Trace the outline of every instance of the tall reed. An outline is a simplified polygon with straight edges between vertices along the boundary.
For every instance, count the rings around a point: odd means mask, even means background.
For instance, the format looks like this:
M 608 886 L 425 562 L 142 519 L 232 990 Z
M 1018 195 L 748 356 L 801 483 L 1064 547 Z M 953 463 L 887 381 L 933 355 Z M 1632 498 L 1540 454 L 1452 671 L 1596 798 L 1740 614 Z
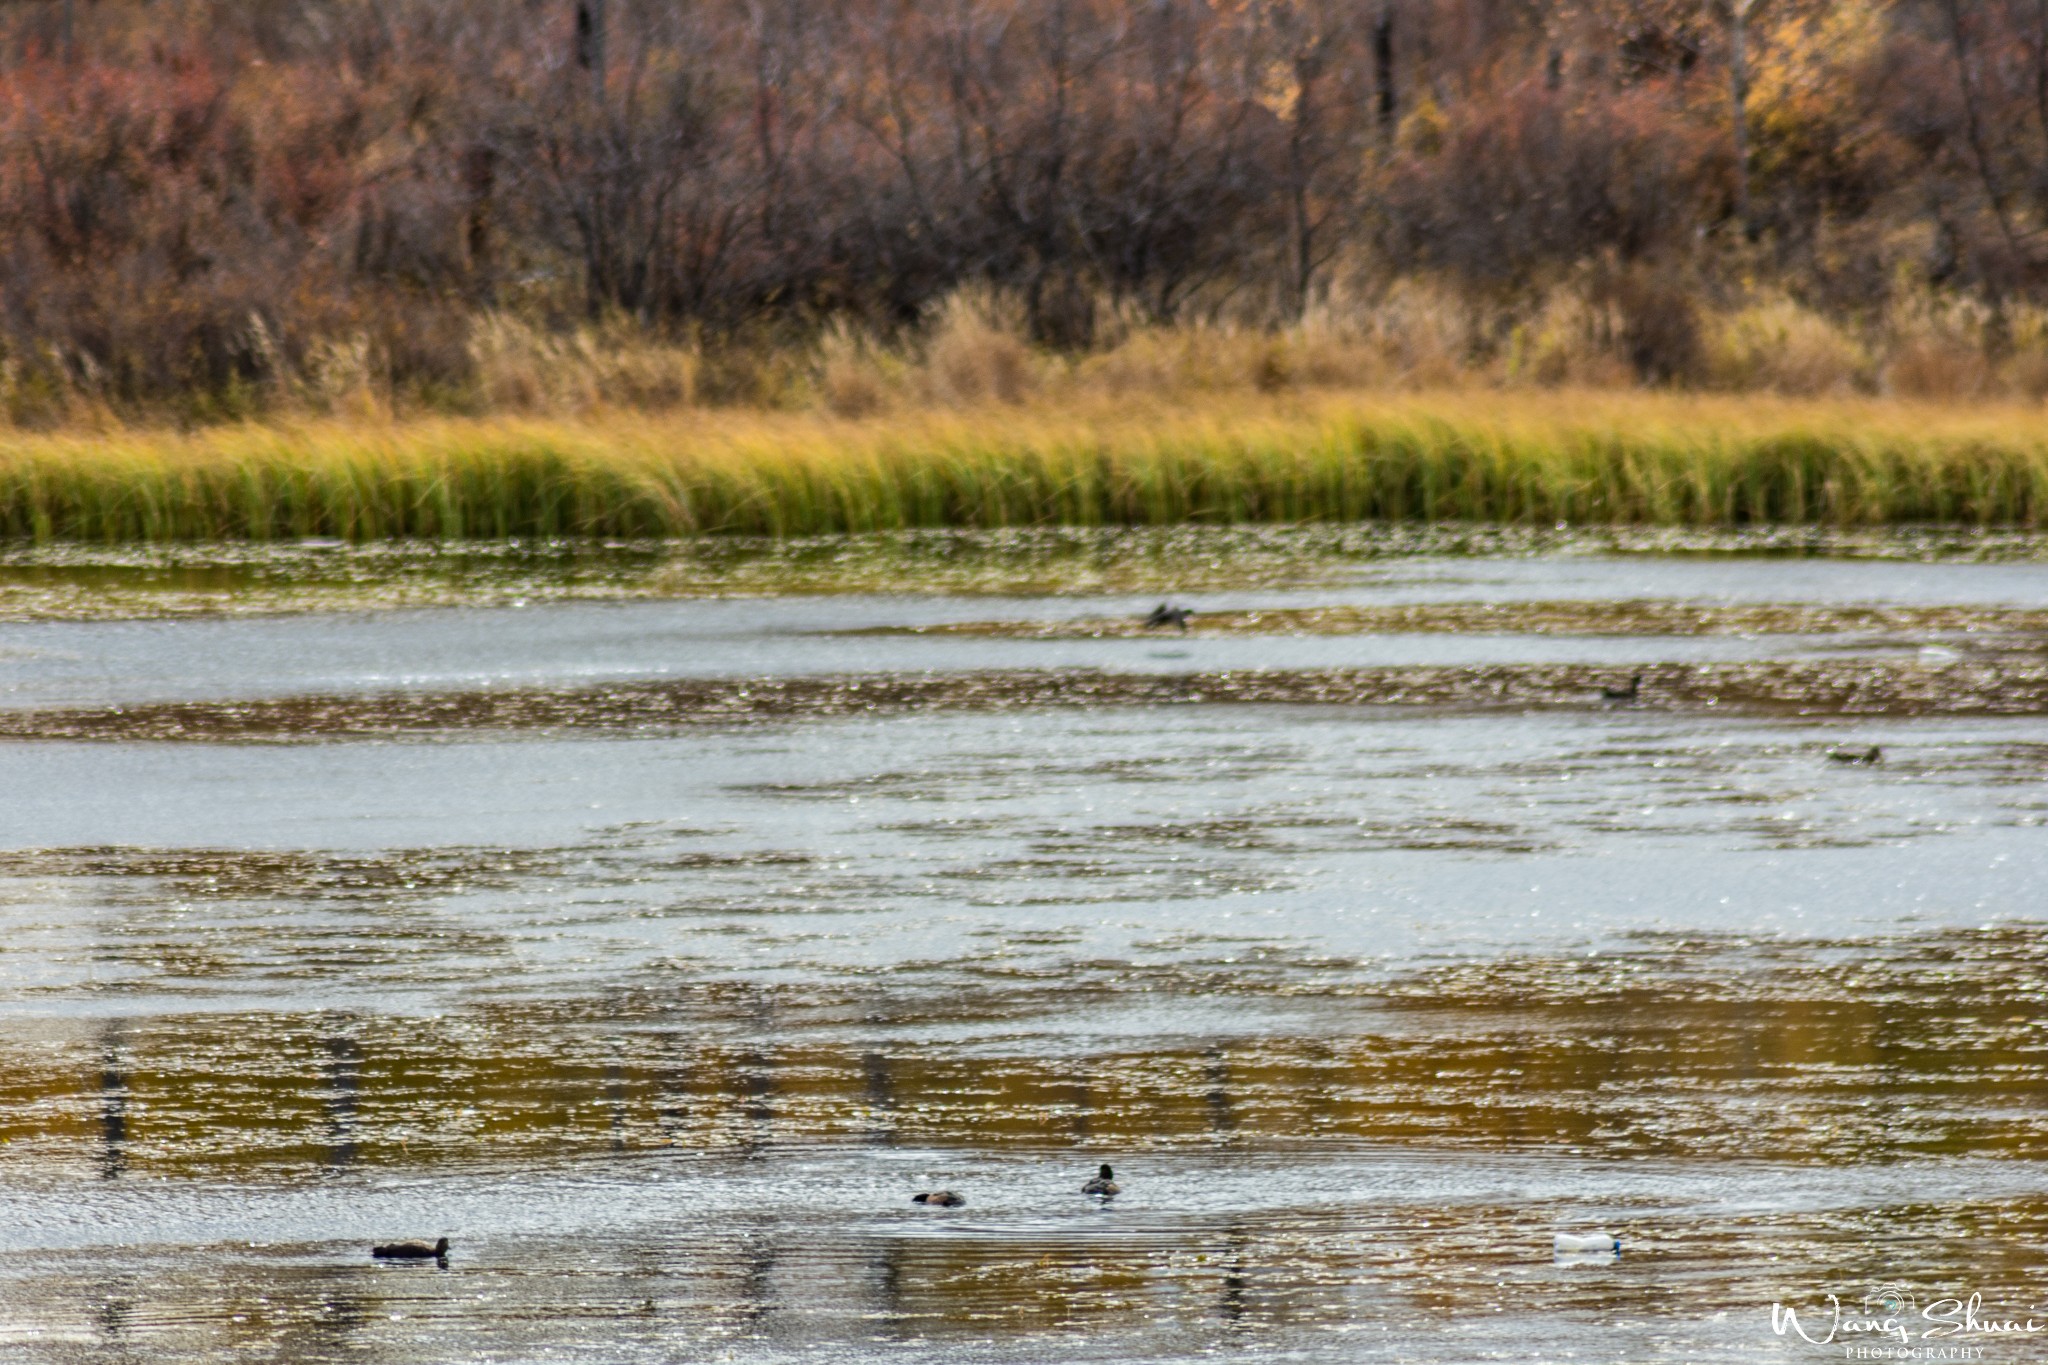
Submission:
M 1770 523 L 2039 525 L 2048 509 L 2048 429 L 2031 410 L 1951 408 L 1877 400 L 1792 401 L 1628 394 L 1494 392 L 1341 397 L 1220 395 L 1176 404 L 1008 405 L 870 418 L 699 411 L 600 415 L 581 422 L 441 419 L 374 425 L 323 423 L 78 436 L 0 435 L 0 536 L 96 541 L 665 536 L 719 531 L 783 535 L 926 527 L 1390 520 L 1684 524 Z

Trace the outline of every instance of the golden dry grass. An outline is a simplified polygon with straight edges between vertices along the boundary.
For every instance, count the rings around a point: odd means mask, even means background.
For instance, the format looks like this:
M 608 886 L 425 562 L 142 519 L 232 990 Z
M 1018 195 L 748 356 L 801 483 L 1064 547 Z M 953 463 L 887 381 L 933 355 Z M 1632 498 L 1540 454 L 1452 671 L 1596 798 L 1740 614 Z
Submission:
M 44 540 L 141 541 L 216 539 L 673 535 L 728 531 L 783 535 L 921 527 L 1397 520 L 1683 524 L 1761 523 L 2038 525 L 2048 504 L 2048 426 L 2036 409 L 1850 398 L 1804 400 L 1607 392 L 1486 390 L 1409 393 L 1246 393 L 1028 401 L 859 416 L 717 410 L 597 413 L 583 419 L 325 420 L 213 428 L 190 433 L 117 428 L 92 435 L 0 433 L 0 534 Z

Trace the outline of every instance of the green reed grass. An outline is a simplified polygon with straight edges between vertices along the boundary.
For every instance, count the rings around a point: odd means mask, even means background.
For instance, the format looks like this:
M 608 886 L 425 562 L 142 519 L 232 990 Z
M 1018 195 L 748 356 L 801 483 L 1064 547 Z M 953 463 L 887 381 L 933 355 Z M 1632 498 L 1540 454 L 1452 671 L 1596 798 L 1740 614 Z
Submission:
M 1716 525 L 1760 523 L 2038 525 L 2048 507 L 2048 423 L 2032 410 L 1973 411 L 1870 401 L 1815 403 L 1627 395 L 1484 393 L 1218 400 L 1189 406 L 1009 407 L 864 419 L 696 411 L 660 417 L 623 414 L 577 422 L 448 421 L 250 426 L 183 434 L 152 432 L 0 436 L 0 537 L 107 542 L 299 538 L 640 537 L 729 531 L 777 536 L 908 528 L 1383 520 Z

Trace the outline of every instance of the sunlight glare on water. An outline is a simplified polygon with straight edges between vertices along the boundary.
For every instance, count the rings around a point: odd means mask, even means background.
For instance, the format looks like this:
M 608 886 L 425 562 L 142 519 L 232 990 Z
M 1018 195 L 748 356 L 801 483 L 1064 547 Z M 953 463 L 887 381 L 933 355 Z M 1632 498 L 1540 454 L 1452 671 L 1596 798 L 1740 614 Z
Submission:
M 1952 1294 L 2021 1312 L 2033 1303 L 2048 1220 L 2048 938 L 2042 922 L 2048 747 L 2035 711 L 1976 715 L 1879 704 L 1709 705 L 1667 680 L 1703 663 L 1926 670 L 1925 650 L 1949 650 L 1988 696 L 2042 653 L 2048 576 L 2031 563 L 1546 558 L 1404 559 L 1198 598 L 1211 613 L 1455 602 L 1906 605 L 1975 615 L 1730 635 L 1497 629 L 1016 639 L 1017 623 L 1128 619 L 1155 599 L 1146 592 L 588 601 L 0 625 L 0 688 L 16 723 L 1 758 L 0 894 L 0 1354 L 20 1360 L 950 1360 L 1821 1361 L 1843 1351 L 1772 1331 L 1772 1303 L 1797 1303 L 1807 1328 L 1888 1285 L 1924 1307 Z M 1216 676 L 1346 668 L 1551 669 L 1540 706 L 1478 689 L 1471 704 L 1230 704 L 964 693 L 943 705 L 740 712 L 596 723 L 607 686 L 1011 669 Z M 126 730 L 137 707 L 363 697 L 344 730 L 284 709 L 242 734 Z M 373 1263 L 372 1241 L 448 1235 L 448 1262 Z M 1621 1257 L 1555 1255 L 1558 1231 L 1619 1235 Z M 546 725 L 468 699 L 533 688 Z M 1992 1361 L 2036 1358 L 2025 1335 L 1975 1341 Z M 1078 1188 L 1105 1161 L 1124 1191 L 1103 1205 Z M 425 696 L 384 732 L 377 697 Z M 1633 699 L 1602 697 L 1638 667 L 1654 677 Z M 966 1207 L 923 1209 L 909 1195 L 943 1187 Z

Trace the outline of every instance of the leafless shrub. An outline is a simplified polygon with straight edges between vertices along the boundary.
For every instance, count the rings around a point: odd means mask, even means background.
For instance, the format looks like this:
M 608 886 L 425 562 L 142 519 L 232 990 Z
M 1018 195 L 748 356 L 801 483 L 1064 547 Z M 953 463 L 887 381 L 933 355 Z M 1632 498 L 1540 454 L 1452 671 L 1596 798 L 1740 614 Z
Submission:
M 687 5 L 607 5 L 605 32 L 581 32 L 563 0 L 351 0 L 259 5 L 242 0 L 99 0 L 66 33 L 45 4 L 0 9 L 0 407 L 10 421 L 82 421 L 99 411 L 230 419 L 284 403 L 363 409 L 821 402 L 854 413 L 906 398 L 1010 402 L 1055 382 L 1166 389 L 1476 382 L 1705 384 L 1816 393 L 1851 387 L 1954 397 L 2048 391 L 2048 349 L 2019 320 L 2048 297 L 2048 128 L 2040 100 L 2048 15 L 2035 0 L 1801 0 L 1745 10 L 1750 84 L 1733 82 L 1728 12 L 1685 0 L 1389 0 L 1386 4 L 1088 0 L 705 0 Z M 968 298 L 1005 300 L 1000 319 L 960 311 Z
M 1972 301 L 1913 295 L 1898 302 L 1886 320 L 1886 355 L 1880 379 L 1886 391 L 1907 397 L 1945 399 L 1975 398 L 1990 393 L 1995 381 L 1994 368 L 1988 355 L 1986 330 L 1994 316 L 1983 306 Z

